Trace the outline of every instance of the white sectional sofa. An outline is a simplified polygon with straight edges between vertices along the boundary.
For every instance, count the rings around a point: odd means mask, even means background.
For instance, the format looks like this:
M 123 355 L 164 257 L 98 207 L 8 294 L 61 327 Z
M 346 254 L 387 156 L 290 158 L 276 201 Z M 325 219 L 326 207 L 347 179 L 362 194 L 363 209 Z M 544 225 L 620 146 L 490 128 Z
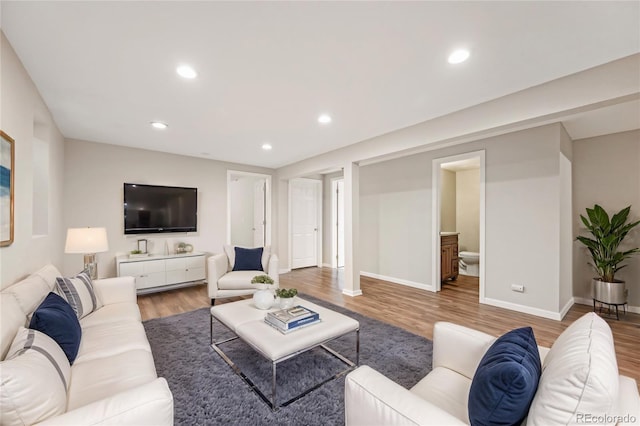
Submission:
M 38 419 L 41 424 L 91 425 L 98 424 L 141 425 L 173 425 L 173 398 L 165 379 L 157 377 L 153 358 L 136 301 L 135 284 L 131 276 L 93 281 L 94 289 L 103 306 L 81 319 L 80 324 L 82 335 L 77 356 L 70 369 L 67 385 L 66 405 L 63 410 L 57 409 Z M 25 330 L 20 327 L 28 327 L 30 316 L 55 286 L 56 278 L 62 276 L 54 266 L 48 265 L 19 282 L 0 291 L 0 360 L 0 375 L 3 375 L 0 393 L 3 410 L 1 423 L 6 425 L 12 401 L 18 398 L 38 394 L 41 390 L 29 388 L 30 384 L 25 379 L 23 395 L 16 395 L 16 384 L 21 387 L 21 382 L 14 379 L 12 386 L 6 385 L 2 366 L 16 334 Z
M 640 398 L 635 380 L 619 375 L 611 331 L 606 322 L 594 313 L 588 313 L 576 321 L 561 334 L 550 349 L 538 347 L 542 371 L 527 417 L 523 423 L 536 426 L 579 424 L 640 424 Z M 460 425 L 469 424 L 468 402 L 472 381 L 483 356 L 497 338 L 469 328 L 445 322 L 435 323 L 433 345 L 433 370 L 409 391 L 368 366 L 359 367 L 346 377 L 345 390 L 345 417 L 347 426 L 366 425 Z

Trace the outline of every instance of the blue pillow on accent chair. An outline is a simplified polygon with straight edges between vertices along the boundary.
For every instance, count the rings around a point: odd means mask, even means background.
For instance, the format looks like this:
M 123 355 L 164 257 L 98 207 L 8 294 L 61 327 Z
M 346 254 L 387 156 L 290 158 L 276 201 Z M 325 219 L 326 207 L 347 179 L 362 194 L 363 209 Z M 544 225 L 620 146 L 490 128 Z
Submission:
M 250 248 L 234 247 L 235 251 L 235 261 L 233 271 L 263 271 L 262 261 L 263 249 L 262 247 L 249 249 Z
M 503 425 L 519 425 L 527 415 L 532 401 L 536 392 L 541 373 L 541 363 L 537 344 L 531 327 L 525 327 L 510 331 L 497 339 L 484 355 L 474 375 L 469 393 L 468 408 L 469 419 L 472 426 Z
M 73 364 L 78 352 L 81 338 L 81 329 L 78 318 L 72 307 L 60 296 L 51 291 L 33 314 L 29 326 L 29 328 L 39 331 L 47 335 L 57 342 L 67 357 L 70 364 Z

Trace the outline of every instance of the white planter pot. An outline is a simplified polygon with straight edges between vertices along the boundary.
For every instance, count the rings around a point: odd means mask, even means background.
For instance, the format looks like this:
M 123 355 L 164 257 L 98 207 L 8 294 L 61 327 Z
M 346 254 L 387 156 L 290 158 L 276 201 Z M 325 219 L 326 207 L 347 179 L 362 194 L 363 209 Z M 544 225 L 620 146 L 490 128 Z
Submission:
M 280 297 L 279 300 L 279 305 L 281 309 L 287 309 L 293 306 L 294 305 L 295 297 L 285 298 Z
M 274 296 L 271 290 L 257 290 L 253 295 L 253 301 L 255 306 L 259 309 L 265 310 L 269 309 L 273 306 L 274 302 Z
M 627 296 L 628 292 L 624 281 L 617 280 L 614 282 L 609 282 L 603 281 L 597 278 L 592 279 L 593 293 L 593 298 L 597 301 L 609 304 L 627 304 Z

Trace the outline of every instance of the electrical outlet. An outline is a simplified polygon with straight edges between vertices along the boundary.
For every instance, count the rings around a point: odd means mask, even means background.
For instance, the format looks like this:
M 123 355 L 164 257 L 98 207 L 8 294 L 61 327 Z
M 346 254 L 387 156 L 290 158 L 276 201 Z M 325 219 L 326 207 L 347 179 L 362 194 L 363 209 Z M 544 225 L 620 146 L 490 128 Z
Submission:
M 513 284 L 511 286 L 511 290 L 517 292 L 524 292 L 524 287 L 523 285 Z

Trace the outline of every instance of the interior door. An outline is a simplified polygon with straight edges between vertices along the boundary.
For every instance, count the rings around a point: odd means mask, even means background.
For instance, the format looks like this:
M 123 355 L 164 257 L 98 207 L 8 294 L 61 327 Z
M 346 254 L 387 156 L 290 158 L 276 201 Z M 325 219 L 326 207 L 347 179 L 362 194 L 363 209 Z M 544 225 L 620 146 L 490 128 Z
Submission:
M 227 216 L 227 240 L 228 244 L 250 247 L 259 247 L 271 244 L 270 225 L 271 221 L 270 212 L 271 207 L 270 200 L 271 177 L 267 175 L 236 171 L 228 171 L 227 198 L 228 203 Z
M 291 264 L 292 269 L 312 266 L 319 266 L 319 260 L 318 255 L 321 251 L 319 236 L 319 231 L 321 200 L 321 181 L 309 179 L 292 179 L 290 183 L 291 229 Z

